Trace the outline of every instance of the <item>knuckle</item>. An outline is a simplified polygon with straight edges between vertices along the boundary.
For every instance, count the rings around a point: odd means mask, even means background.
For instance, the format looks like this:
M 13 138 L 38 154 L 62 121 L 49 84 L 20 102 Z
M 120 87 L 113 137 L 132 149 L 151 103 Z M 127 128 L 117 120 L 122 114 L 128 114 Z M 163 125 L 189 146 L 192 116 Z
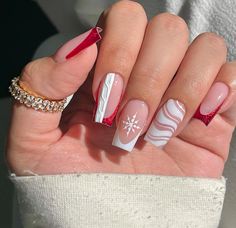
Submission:
M 220 36 L 215 33 L 209 32 L 205 32 L 207 33 L 200 34 L 198 37 L 198 39 L 202 40 L 202 41 L 207 43 L 211 48 L 218 51 L 218 50 L 225 51 L 225 53 L 227 49 L 226 44 L 224 38 Z
M 169 13 L 162 13 L 160 14 L 155 16 L 151 21 L 154 25 L 158 24 L 164 27 L 165 30 L 176 31 L 181 32 L 179 31 L 188 32 L 188 28 L 186 22 L 180 17 L 176 15 Z
M 108 54 L 111 56 L 112 59 L 112 56 L 116 56 L 116 58 L 113 58 L 113 65 L 122 72 L 126 73 L 124 74 L 130 73 L 130 65 L 132 65 L 135 60 L 135 58 L 134 54 L 128 51 L 123 49 L 125 51 L 119 50 L 120 51 L 114 50 L 110 50 L 112 51 Z
M 22 72 L 22 79 L 28 81 L 30 81 L 38 75 L 42 73 L 49 68 L 53 64 L 53 60 L 49 57 L 45 57 L 45 58 L 38 59 L 28 63 L 23 69 Z
M 122 16 L 127 16 L 131 17 L 135 15 L 135 16 L 146 15 L 145 11 L 141 4 L 140 4 L 137 2 L 126 0 L 122 0 L 112 5 L 109 9 L 109 14 L 115 14 L 117 13 L 121 15 Z
M 138 79 L 142 84 L 142 85 L 146 85 L 151 89 L 156 89 L 156 87 L 157 85 L 161 87 L 164 82 L 164 80 L 161 80 L 160 76 L 162 73 L 160 68 L 151 66 L 146 66 L 142 67 L 136 75 L 136 76 Z
M 206 84 L 206 79 L 205 81 L 203 76 L 202 80 L 198 80 L 195 76 L 195 74 L 189 74 L 188 77 L 183 80 L 183 84 L 184 84 L 186 89 L 183 92 L 187 98 L 188 96 L 190 100 L 192 97 L 193 101 L 196 97 L 201 97 L 205 87 L 204 85 Z M 192 96 L 189 96 L 189 94 L 194 94 L 193 98 Z M 193 92 L 194 90 L 194 93 Z

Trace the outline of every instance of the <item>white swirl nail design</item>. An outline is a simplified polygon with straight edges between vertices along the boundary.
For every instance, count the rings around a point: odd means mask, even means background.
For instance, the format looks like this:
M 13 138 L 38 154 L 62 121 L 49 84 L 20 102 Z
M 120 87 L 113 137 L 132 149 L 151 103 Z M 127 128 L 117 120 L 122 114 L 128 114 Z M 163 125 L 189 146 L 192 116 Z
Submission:
M 169 99 L 158 112 L 147 132 L 144 139 L 149 142 L 157 146 L 158 147 L 164 146 L 169 140 L 172 136 L 176 130 L 178 126 L 183 119 L 185 115 L 185 109 L 184 105 L 177 100 Z

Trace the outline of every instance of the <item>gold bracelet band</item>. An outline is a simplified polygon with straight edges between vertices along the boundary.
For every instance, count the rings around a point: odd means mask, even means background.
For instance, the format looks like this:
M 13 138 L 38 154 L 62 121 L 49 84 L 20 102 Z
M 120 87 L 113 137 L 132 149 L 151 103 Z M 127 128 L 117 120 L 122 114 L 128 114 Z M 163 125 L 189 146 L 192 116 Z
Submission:
M 47 99 L 44 97 L 37 95 L 31 91 L 29 92 L 24 88 L 20 85 L 20 77 L 15 77 L 12 81 L 12 83 L 9 88 L 9 90 L 12 96 L 18 101 L 22 104 L 29 108 L 32 108 L 37 111 L 48 112 L 62 112 L 64 109 L 65 104 L 67 99 L 66 98 L 62 100 L 51 100 Z

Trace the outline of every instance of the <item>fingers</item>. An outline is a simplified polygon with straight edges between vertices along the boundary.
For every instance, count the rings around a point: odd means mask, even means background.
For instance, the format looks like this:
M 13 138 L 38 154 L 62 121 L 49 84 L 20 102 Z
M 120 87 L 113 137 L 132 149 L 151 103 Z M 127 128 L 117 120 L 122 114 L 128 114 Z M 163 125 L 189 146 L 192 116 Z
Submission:
M 206 33 L 199 36 L 190 46 L 174 80 L 172 81 L 163 98 L 158 111 L 152 123 L 145 136 L 145 140 L 159 147 L 163 147 L 169 140 L 172 136 L 178 134 L 186 125 L 192 117 L 214 81 L 221 67 L 226 60 L 226 47 L 222 38 L 212 33 Z M 228 92 L 228 87 L 219 83 L 214 86 L 214 87 L 209 98 L 211 103 L 215 95 L 219 99 L 215 101 L 211 105 L 207 104 L 203 105 L 201 108 L 205 115 L 210 111 L 210 113 L 215 111 L 227 96 Z
M 179 17 L 169 14 L 161 14 L 152 19 L 147 27 L 145 37 L 137 60 L 134 67 L 122 102 L 121 109 L 122 110 L 119 118 L 117 130 L 112 144 L 128 151 L 131 151 L 138 138 L 145 126 L 149 124 L 162 96 L 176 72 L 188 47 L 188 30 L 184 21 Z
M 103 39 L 100 46 L 98 59 L 96 65 L 93 84 L 93 92 L 96 103 L 95 114 L 94 118 L 95 122 L 111 125 L 116 115 L 121 98 L 140 49 L 145 31 L 147 22 L 147 18 L 143 7 L 138 3 L 130 1 L 120 1 L 112 6 L 110 9 L 106 11 L 105 18 L 105 22 L 103 26 Z
M 41 96 L 54 100 L 61 99 L 75 92 L 80 86 L 86 78 L 94 63 L 97 55 L 97 50 L 96 45 L 92 45 L 101 38 L 96 28 L 84 34 L 75 38 L 67 43 L 62 47 L 58 51 L 53 57 L 48 57 L 37 60 L 30 63 L 23 69 L 21 80 L 25 87 Z M 17 103 L 15 103 L 13 110 L 12 123 L 10 131 L 10 139 L 14 142 L 22 140 L 22 141 L 29 140 L 36 140 L 44 142 L 45 146 L 47 141 L 49 144 L 56 141 L 60 136 L 60 132 L 57 128 L 62 114 L 58 112 L 54 113 L 45 113 L 31 109 Z

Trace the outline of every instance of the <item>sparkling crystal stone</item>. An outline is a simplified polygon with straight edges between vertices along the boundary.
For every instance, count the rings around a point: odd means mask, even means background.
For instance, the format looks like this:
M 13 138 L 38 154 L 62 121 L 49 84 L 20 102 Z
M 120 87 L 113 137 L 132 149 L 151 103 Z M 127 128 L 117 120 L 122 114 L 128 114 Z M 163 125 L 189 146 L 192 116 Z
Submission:
M 44 100 L 42 106 L 42 111 L 46 111 L 47 109 L 46 110 L 47 106 L 51 103 L 50 102 L 49 100 Z
M 19 96 L 18 97 L 18 101 L 19 99 L 20 103 L 24 103 L 24 102 L 26 95 L 23 91 L 21 91 Z
M 30 95 L 27 95 L 25 100 L 24 103 L 27 107 L 31 107 L 33 102 L 34 102 L 34 96 Z
M 35 110 L 37 110 L 42 109 L 42 105 L 43 101 L 41 98 L 36 98 L 32 106 Z
M 46 108 L 47 111 L 52 112 L 54 107 L 55 102 L 53 101 L 49 103 Z
M 57 111 L 59 107 L 59 106 L 60 105 L 55 102 L 53 109 L 53 111 Z

